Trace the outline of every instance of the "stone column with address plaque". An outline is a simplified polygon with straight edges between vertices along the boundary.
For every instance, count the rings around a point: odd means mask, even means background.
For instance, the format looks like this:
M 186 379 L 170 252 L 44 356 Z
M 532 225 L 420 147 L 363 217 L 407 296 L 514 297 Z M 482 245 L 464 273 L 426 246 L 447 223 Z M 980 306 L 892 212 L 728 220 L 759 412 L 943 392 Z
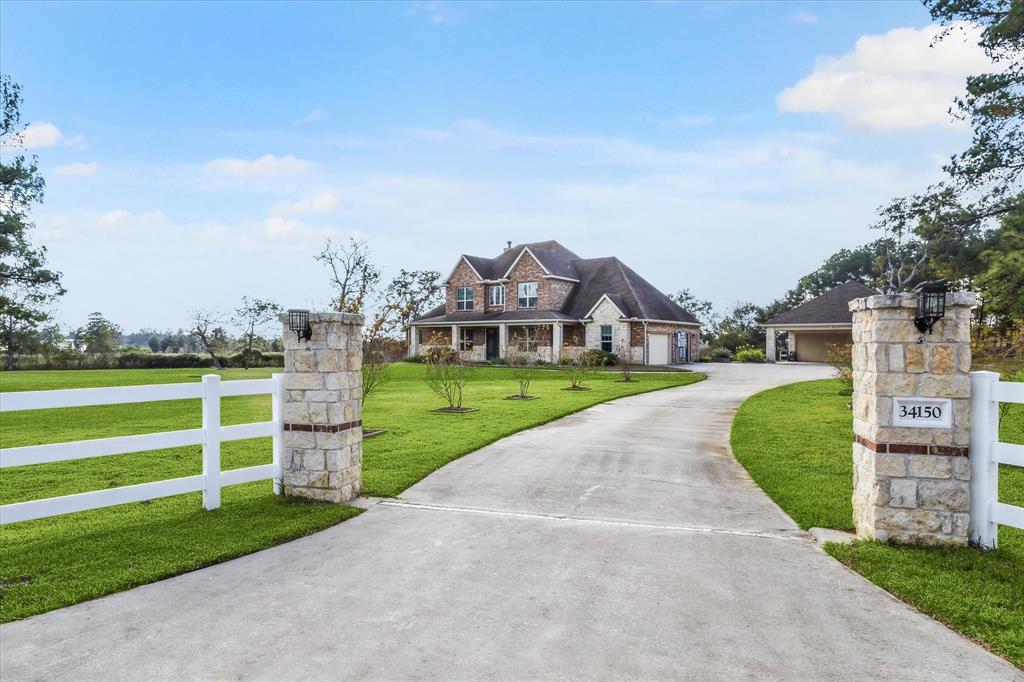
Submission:
M 854 441 L 853 448 L 854 479 L 853 510 L 858 537 L 912 544 L 967 544 L 970 503 L 968 445 L 970 346 L 970 312 L 978 297 L 970 292 L 946 293 L 944 317 L 934 323 L 931 333 L 918 331 L 914 323 L 918 303 L 916 294 L 877 295 L 850 301 L 853 317 Z

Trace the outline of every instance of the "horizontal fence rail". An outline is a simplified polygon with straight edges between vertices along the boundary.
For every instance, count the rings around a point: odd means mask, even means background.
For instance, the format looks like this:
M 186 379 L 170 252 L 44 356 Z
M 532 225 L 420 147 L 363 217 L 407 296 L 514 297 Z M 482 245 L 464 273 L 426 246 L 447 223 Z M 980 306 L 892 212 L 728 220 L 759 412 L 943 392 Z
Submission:
M 993 372 L 981 371 L 970 373 L 971 391 L 971 425 L 969 454 L 971 465 L 971 540 L 984 548 L 998 547 L 998 524 L 1024 529 L 1024 508 L 999 502 L 999 468 L 1000 464 L 1024 467 L 1024 445 L 999 442 L 999 403 L 1024 404 L 1024 383 L 1005 382 L 999 381 L 999 375 Z
M 220 488 L 272 478 L 275 495 L 281 492 L 282 411 L 283 391 L 282 374 L 274 374 L 271 378 L 221 382 L 219 375 L 204 375 L 199 383 L 0 393 L 0 413 L 19 411 L 192 399 L 202 399 L 202 428 L 137 435 L 0 449 L 0 468 L 31 465 L 195 445 L 202 445 L 203 474 L 199 475 L 11 504 L 0 506 L 0 525 L 198 491 L 203 491 L 203 507 L 208 510 L 220 507 Z M 220 471 L 220 443 L 245 439 L 273 437 L 273 463 L 226 471 Z M 224 426 L 220 425 L 220 401 L 223 396 L 272 395 L 272 421 Z

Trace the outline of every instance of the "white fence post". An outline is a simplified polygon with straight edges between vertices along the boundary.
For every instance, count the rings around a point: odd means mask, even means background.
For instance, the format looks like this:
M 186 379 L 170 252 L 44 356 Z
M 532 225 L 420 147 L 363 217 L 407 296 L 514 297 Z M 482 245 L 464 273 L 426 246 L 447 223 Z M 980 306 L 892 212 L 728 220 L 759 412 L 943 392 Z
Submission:
M 221 426 L 220 393 L 220 376 L 215 374 L 202 376 L 203 390 L 202 422 L 204 434 L 203 449 L 203 475 L 204 479 L 203 498 L 204 510 L 219 509 L 221 492 L 220 430 Z
M 282 495 L 283 461 L 283 407 L 284 401 L 283 374 L 275 372 L 272 376 L 273 383 L 272 398 L 272 421 L 274 425 L 272 460 L 274 470 L 273 479 L 273 492 L 277 495 Z
M 992 455 L 993 442 L 998 440 L 999 419 L 998 404 L 994 399 L 993 390 L 999 379 L 999 374 L 988 371 L 970 372 L 971 392 L 971 421 L 969 455 L 971 467 L 971 485 L 970 533 L 971 541 L 983 548 L 995 548 L 997 544 L 997 526 L 992 517 L 992 506 L 998 499 L 998 463 L 994 462 Z

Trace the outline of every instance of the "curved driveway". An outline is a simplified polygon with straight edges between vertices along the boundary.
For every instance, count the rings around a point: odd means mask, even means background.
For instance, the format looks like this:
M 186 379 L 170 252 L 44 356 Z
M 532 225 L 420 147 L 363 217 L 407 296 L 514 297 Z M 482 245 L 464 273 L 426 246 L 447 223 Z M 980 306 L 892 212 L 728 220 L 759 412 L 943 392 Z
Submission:
M 621 399 L 508 438 L 456 461 L 409 489 L 401 498 L 374 505 L 358 518 L 304 539 L 203 570 L 0 628 L 0 678 L 7 679 L 251 679 L 653 679 L 1020 679 L 1018 670 L 876 588 L 828 557 L 752 483 L 727 449 L 732 414 L 745 397 L 765 387 L 828 375 L 822 366 L 783 366 L 712 366 L 709 380 L 692 386 Z

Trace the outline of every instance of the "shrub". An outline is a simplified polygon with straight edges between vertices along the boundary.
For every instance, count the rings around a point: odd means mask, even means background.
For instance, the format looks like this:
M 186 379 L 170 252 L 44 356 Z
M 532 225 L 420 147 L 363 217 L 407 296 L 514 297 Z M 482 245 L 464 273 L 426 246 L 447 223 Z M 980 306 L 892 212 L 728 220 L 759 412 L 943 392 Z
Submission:
M 457 359 L 457 352 L 448 346 L 434 346 L 429 348 L 425 356 L 425 361 L 429 364 L 433 364 L 444 361 L 450 362 Z
M 618 361 L 618 357 L 613 353 L 597 349 L 588 349 L 581 354 L 581 357 L 587 357 L 592 366 L 609 366 L 616 365 Z
M 720 362 L 730 362 L 733 357 L 733 353 L 728 348 L 718 347 L 711 350 L 710 357 L 711 361 Z
M 840 381 L 843 386 L 845 395 L 852 395 L 853 387 L 852 345 L 848 344 L 829 344 L 826 349 L 826 361 L 833 366 L 836 378 Z
M 750 346 L 743 346 L 738 348 L 734 359 L 739 362 L 745 362 L 762 363 L 766 362 L 766 358 L 765 353 L 761 349 Z

